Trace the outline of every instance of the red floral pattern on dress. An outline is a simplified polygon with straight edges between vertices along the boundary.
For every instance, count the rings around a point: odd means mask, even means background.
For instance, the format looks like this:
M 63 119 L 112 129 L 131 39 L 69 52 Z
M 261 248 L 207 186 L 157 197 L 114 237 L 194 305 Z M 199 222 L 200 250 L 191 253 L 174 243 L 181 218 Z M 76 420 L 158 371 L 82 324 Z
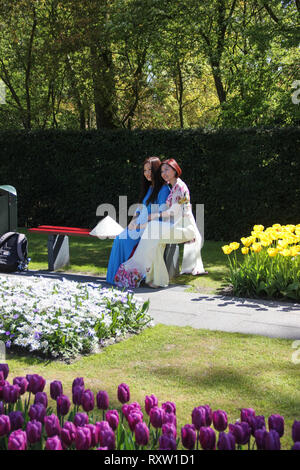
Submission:
M 144 276 L 135 268 L 126 270 L 124 264 L 121 264 L 114 278 L 115 283 L 118 287 L 122 287 L 133 288 L 138 287 L 140 283 Z

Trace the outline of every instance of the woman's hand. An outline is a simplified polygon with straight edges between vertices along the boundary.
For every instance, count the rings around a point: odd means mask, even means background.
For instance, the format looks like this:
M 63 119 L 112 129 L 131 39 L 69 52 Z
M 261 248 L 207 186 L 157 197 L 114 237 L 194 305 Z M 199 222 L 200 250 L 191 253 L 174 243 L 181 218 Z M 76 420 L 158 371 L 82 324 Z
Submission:
M 128 229 L 131 230 L 136 230 L 138 227 L 137 223 L 136 225 L 133 221 L 131 221 L 128 226 Z
M 156 213 L 150 213 L 148 216 L 148 221 L 154 220 L 159 218 L 161 214 L 158 212 Z

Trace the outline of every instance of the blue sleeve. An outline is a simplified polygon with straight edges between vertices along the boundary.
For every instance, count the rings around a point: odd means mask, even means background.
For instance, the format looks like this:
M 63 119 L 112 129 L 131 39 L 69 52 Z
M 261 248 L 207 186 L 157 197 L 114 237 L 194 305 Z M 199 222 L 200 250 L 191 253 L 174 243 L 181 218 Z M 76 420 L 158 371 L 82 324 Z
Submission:
M 157 204 L 161 205 L 160 206 L 164 205 L 167 199 L 170 192 L 170 189 L 168 185 L 163 185 L 159 192 L 157 199 Z
M 157 202 L 159 205 L 159 212 L 163 212 L 167 208 L 166 203 L 166 201 L 171 190 L 170 189 L 168 185 L 163 185 L 158 195 Z M 160 222 L 162 220 L 161 217 L 159 218 Z

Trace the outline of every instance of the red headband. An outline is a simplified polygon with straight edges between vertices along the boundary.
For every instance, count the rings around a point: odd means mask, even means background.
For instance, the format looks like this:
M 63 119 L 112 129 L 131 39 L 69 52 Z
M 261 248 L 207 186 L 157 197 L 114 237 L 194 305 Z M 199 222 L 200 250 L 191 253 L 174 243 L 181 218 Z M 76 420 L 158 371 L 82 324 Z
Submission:
M 170 158 L 172 159 L 168 159 L 162 162 L 162 164 L 166 164 L 170 166 L 171 168 L 177 172 L 177 176 L 180 177 L 182 173 L 182 171 L 180 167 L 176 161 L 177 160 Z

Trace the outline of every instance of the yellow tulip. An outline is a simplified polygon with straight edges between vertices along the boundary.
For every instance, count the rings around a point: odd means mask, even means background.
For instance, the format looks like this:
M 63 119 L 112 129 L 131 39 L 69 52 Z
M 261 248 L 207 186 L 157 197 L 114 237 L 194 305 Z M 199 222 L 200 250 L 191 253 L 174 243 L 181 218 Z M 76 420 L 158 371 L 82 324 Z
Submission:
M 276 248 L 270 248 L 267 250 L 267 254 L 268 253 L 270 257 L 273 257 L 277 255 L 278 251 Z
M 289 256 L 290 256 L 290 250 L 288 249 L 284 249 L 281 251 L 279 251 L 279 254 L 286 257 Z
M 233 243 L 230 243 L 229 247 L 233 249 L 231 250 L 237 250 L 239 248 L 240 244 L 236 242 L 231 242 Z
M 232 252 L 232 248 L 228 245 L 226 245 L 222 247 L 223 252 L 228 255 L 229 254 Z
M 294 256 L 292 257 L 299 255 L 300 253 L 300 246 L 295 245 L 297 246 L 293 246 L 290 248 L 290 252 L 291 256 Z
M 259 253 L 262 249 L 262 247 L 260 243 L 253 243 L 252 248 L 251 246 L 251 251 L 252 249 L 255 253 Z
M 291 232 L 294 232 L 296 228 L 296 226 L 292 224 L 288 224 L 290 225 L 286 225 L 286 229 Z
M 249 243 L 249 238 L 243 237 L 241 239 L 242 244 L 247 247 L 248 246 L 252 243 Z
M 262 232 L 264 230 L 264 226 L 262 225 L 256 225 L 253 227 L 253 231 L 256 232 Z
M 277 241 L 279 242 L 277 243 L 278 247 L 283 249 L 287 248 L 288 244 L 289 244 L 287 240 L 281 239 Z
M 272 242 L 272 239 L 268 237 L 265 237 L 261 238 L 261 245 L 265 247 L 269 246 Z
M 277 230 L 281 228 L 281 225 L 277 223 L 278 224 L 273 224 L 272 227 L 273 229 Z
M 245 246 L 244 247 L 243 246 L 241 250 L 242 254 L 246 255 L 247 253 L 248 255 L 249 249 L 249 248 Z

